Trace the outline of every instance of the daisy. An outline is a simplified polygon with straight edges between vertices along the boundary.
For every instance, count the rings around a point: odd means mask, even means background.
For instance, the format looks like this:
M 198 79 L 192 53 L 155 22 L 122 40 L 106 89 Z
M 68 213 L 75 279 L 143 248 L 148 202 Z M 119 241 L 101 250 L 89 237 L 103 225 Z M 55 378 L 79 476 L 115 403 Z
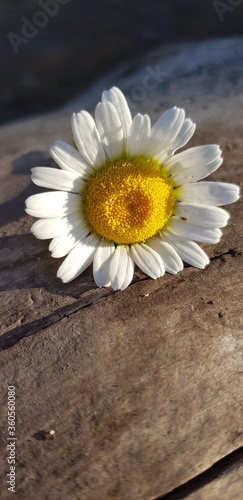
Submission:
M 52 239 L 49 248 L 55 258 L 67 256 L 59 268 L 57 275 L 66 284 L 77 277 L 93 262 L 94 280 L 99 287 L 110 286 L 115 290 L 127 288 L 133 277 L 135 264 L 146 274 L 155 280 L 166 272 L 175 274 L 183 269 L 183 261 L 192 266 L 202 269 L 209 264 L 209 257 L 195 241 L 209 244 L 218 242 L 222 234 L 221 229 L 228 223 L 229 213 L 218 206 L 235 202 L 239 197 L 239 187 L 233 184 L 217 182 L 199 182 L 217 169 L 222 164 L 221 151 L 218 145 L 197 146 L 182 152 L 174 153 L 187 143 L 195 131 L 195 124 L 185 116 L 185 110 L 174 107 L 163 113 L 151 128 L 150 116 L 137 114 L 133 119 L 123 93 L 117 87 L 104 92 L 95 110 L 95 121 L 88 112 L 82 111 L 72 116 L 72 128 L 76 148 L 62 141 L 56 141 L 50 150 L 51 156 L 61 169 L 38 167 L 32 169 L 32 180 L 36 184 L 54 191 L 29 196 L 26 202 L 26 213 L 40 219 L 33 224 L 31 231 L 38 239 Z

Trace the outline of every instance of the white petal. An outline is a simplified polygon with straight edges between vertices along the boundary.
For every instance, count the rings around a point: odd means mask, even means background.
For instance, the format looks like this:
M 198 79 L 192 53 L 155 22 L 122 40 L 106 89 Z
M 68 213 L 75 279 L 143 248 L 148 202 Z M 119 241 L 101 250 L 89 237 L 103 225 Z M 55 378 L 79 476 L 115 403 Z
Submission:
M 194 133 L 196 128 L 195 122 L 194 124 L 191 120 L 192 119 L 186 118 L 182 126 L 174 140 L 171 145 L 171 151 L 167 152 L 169 156 L 173 156 L 176 150 L 177 150 L 183 147 L 190 139 Z
M 126 247 L 122 245 L 118 245 L 115 250 L 112 256 L 110 261 L 109 276 L 112 288 L 115 290 L 123 290 L 129 285 L 132 280 L 134 272 L 134 263 L 130 251 L 129 247 Z
M 36 238 L 41 239 L 49 239 L 68 234 L 70 232 L 76 227 L 89 229 L 88 225 L 82 218 L 81 214 L 78 212 L 74 212 L 62 218 L 46 219 L 40 219 L 35 222 L 31 227 L 31 231 L 35 236 Z
M 165 271 L 171 274 L 175 274 L 183 269 L 183 263 L 181 259 L 173 247 L 168 243 L 164 241 L 160 237 L 155 236 L 146 241 L 146 244 L 151 247 L 154 251 L 158 253 L 162 259 L 165 269 Z
M 111 102 L 114 106 L 117 112 L 121 122 L 123 130 L 123 136 L 125 140 L 128 136 L 129 132 L 132 122 L 132 119 L 130 110 L 125 97 L 121 91 L 117 87 L 113 87 L 109 90 L 102 93 L 102 102 L 106 101 Z
M 149 116 L 145 114 L 146 115 L 137 114 L 133 119 L 126 145 L 126 153 L 129 155 L 134 156 L 143 154 L 144 150 L 144 146 L 150 134 L 151 128 L 151 124 Z
M 50 192 L 37 194 L 30 197 L 26 200 L 26 212 L 30 215 L 40 218 L 49 218 L 62 217 L 67 214 L 80 210 L 81 202 L 81 197 L 76 194 L 59 191 Z
M 80 275 L 91 263 L 96 249 L 99 244 L 100 240 L 93 234 L 92 234 L 88 236 L 87 235 L 86 239 L 79 243 L 73 248 L 59 268 L 57 273 L 57 277 L 61 279 L 64 283 L 68 283 Z
M 82 178 L 87 178 L 93 171 L 89 164 L 85 162 L 78 151 L 70 145 L 64 142 L 59 140 L 60 141 L 55 141 L 53 145 L 50 149 L 50 153 L 55 162 L 64 170 L 72 172 L 78 172 Z
M 198 146 L 177 154 L 170 160 L 166 164 L 166 169 L 168 169 L 171 176 L 171 180 L 178 186 L 190 182 L 195 182 L 204 178 L 214 171 L 222 164 L 221 151 L 218 145 L 207 145 L 205 146 Z
M 224 209 L 212 206 L 200 205 L 184 203 L 185 202 L 180 202 L 174 205 L 174 212 L 176 216 L 185 218 L 188 222 L 196 225 L 208 228 L 220 228 L 226 226 L 230 216 L 228 212 Z
M 218 243 L 223 233 L 217 228 L 213 229 L 207 228 L 193 224 L 191 224 L 177 217 L 172 217 L 168 224 L 168 228 L 172 233 L 183 237 L 190 240 L 195 240 L 199 242 L 208 243 L 213 244 Z
M 77 146 L 83 159 L 90 165 L 96 167 L 102 165 L 105 161 L 106 157 L 101 142 L 100 136 L 93 119 L 89 113 L 85 111 L 81 111 L 80 113 L 76 114 L 74 113 L 72 117 L 72 127 L 74 139 Z
M 66 221 L 66 217 L 65 217 L 61 219 L 40 219 L 35 222 L 32 226 L 30 230 L 35 237 L 39 239 L 50 239 L 54 237 L 61 236 L 59 235 L 64 234 L 68 232 L 68 226 Z
M 165 270 L 163 262 L 159 254 L 151 248 L 145 244 L 141 243 L 141 244 L 138 243 L 131 246 L 131 251 L 132 257 L 135 263 L 143 272 L 149 276 L 154 279 L 164 275 Z
M 186 240 L 178 236 L 174 235 L 168 230 L 164 231 L 162 236 L 164 240 L 171 244 L 184 262 L 188 263 L 190 265 L 198 268 L 203 269 L 209 264 L 209 259 L 207 255 L 196 243 L 192 241 Z
M 31 169 L 32 173 L 31 180 L 37 185 L 43 187 L 65 191 L 80 193 L 84 186 L 84 182 L 81 178 L 79 174 L 72 172 L 57 169 L 53 168 L 43 167 L 36 167 Z
M 239 199 L 240 194 L 240 190 L 239 186 L 233 184 L 216 182 L 202 182 L 196 183 L 186 184 L 177 188 L 174 192 L 175 197 L 185 202 L 199 204 L 218 206 L 225 205 L 233 203 Z
M 98 287 L 105 287 L 110 286 L 109 270 L 111 257 L 114 251 L 115 251 L 115 247 L 114 243 L 106 240 L 102 240 L 96 250 L 94 255 L 93 262 L 93 273 L 95 282 Z
M 178 173 L 182 170 L 190 168 L 195 166 L 195 164 L 200 163 L 200 166 L 205 164 L 209 164 L 220 157 L 221 153 L 220 147 L 217 145 L 212 144 L 206 145 L 193 147 L 186 150 L 177 154 L 170 159 L 166 164 L 170 174 Z
M 68 234 L 56 237 L 52 240 L 49 246 L 49 249 L 52 253 L 52 257 L 57 258 L 63 257 L 69 253 L 75 245 L 85 239 L 89 232 L 89 229 L 86 227 L 82 228 L 78 227 L 74 229 Z
M 155 157 L 158 161 L 162 161 L 167 156 L 167 152 L 170 148 L 183 124 L 185 119 L 185 110 L 175 107 L 173 107 L 162 114 L 155 124 L 153 125 L 150 136 L 145 147 L 145 153 L 147 156 L 151 156 Z
M 120 157 L 123 147 L 123 130 L 120 119 L 114 106 L 109 102 L 102 102 L 97 105 L 95 112 L 95 118 L 97 126 L 104 149 L 109 159 Z
M 134 274 L 134 263 L 133 259 L 131 255 L 131 252 L 129 248 L 127 248 L 127 266 L 125 275 L 124 280 L 121 286 L 121 290 L 124 290 L 131 282 L 133 278 Z

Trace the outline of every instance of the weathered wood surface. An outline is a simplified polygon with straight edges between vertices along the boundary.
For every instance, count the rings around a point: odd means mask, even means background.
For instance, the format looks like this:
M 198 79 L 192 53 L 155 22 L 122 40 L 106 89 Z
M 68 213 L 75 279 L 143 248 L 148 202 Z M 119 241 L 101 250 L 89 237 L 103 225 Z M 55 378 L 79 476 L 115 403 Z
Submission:
M 230 207 L 231 219 L 220 244 L 205 248 L 212 259 L 210 266 L 203 271 L 188 267 L 177 276 L 167 275 L 155 282 L 137 271 L 132 285 L 123 292 L 95 289 L 91 268 L 70 285 L 63 285 L 55 276 L 60 261 L 50 258 L 47 242 L 38 241 L 28 232 L 33 219 L 24 214 L 24 199 L 39 190 L 30 184 L 29 171 L 32 166 L 51 164 L 47 149 L 56 137 L 71 141 L 69 116 L 72 109 L 68 108 L 59 114 L 38 118 L 1 129 L 1 225 L 3 236 L 1 243 L 1 348 L 1 377 L 2 415 L 1 449 L 5 450 L 7 442 L 7 385 L 16 385 L 17 445 L 16 483 L 18 499 L 109 499 L 148 500 L 164 495 L 200 474 L 222 458 L 242 446 L 242 335 L 243 325 L 242 302 L 243 280 L 242 243 L 242 200 Z M 221 145 L 225 161 L 220 170 L 212 175 L 212 179 L 238 183 L 242 182 L 243 132 L 241 104 L 243 100 L 241 72 L 243 41 L 237 40 L 232 42 L 219 41 L 173 49 L 144 62 L 152 67 L 158 63 L 168 74 L 166 81 L 161 83 L 140 103 L 139 110 L 148 112 L 154 120 L 168 106 L 181 105 L 198 124 L 197 131 L 190 145 L 217 143 Z M 71 106 L 73 111 L 86 105 L 92 109 L 102 88 L 97 88 Z M 6 485 L 7 462 L 4 452 L 0 478 L 2 499 L 10 498 Z M 142 80 L 143 71 L 123 80 L 123 88 L 128 94 Z M 217 487 L 223 500 L 229 500 L 219 477 Z M 209 490 L 196 490 L 194 498 L 205 500 Z M 55 429 L 55 439 L 48 439 L 48 431 Z
M 206 483 L 206 476 L 205 479 L 205 484 L 196 491 L 192 493 L 187 496 L 188 500 L 199 500 L 203 499 L 208 500 L 222 499 L 228 500 L 237 499 L 237 500 L 242 498 L 243 486 L 243 458 L 241 452 L 241 458 L 231 465 L 230 462 L 223 472 L 218 474 L 211 482 Z

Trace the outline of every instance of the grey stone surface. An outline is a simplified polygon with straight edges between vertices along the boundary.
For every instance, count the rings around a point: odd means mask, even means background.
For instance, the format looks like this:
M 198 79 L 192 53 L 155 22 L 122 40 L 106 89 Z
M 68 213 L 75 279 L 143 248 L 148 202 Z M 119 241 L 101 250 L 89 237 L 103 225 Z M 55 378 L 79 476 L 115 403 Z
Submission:
M 243 279 L 242 250 L 242 201 L 229 207 L 231 218 L 219 245 L 205 247 L 211 259 L 211 265 L 203 271 L 188 267 L 177 276 L 166 275 L 155 282 L 137 270 L 132 285 L 123 292 L 95 289 L 91 268 L 70 285 L 63 285 L 55 276 L 60 261 L 50 258 L 47 242 L 38 241 L 28 232 L 33 220 L 24 213 L 24 198 L 40 190 L 30 184 L 30 168 L 37 165 L 50 165 L 48 148 L 57 137 L 71 142 L 69 113 L 82 107 L 92 110 L 102 90 L 116 81 L 130 98 L 135 95 L 134 88 L 143 86 L 146 67 L 156 68 L 157 63 L 168 75 L 150 91 L 145 89 L 143 101 L 132 101 L 133 113 L 146 111 L 155 119 L 167 106 L 178 105 L 184 107 L 188 115 L 198 123 L 197 130 L 189 146 L 211 143 L 220 143 L 225 160 L 223 166 L 212 175 L 211 179 L 238 183 L 242 182 L 243 127 L 242 122 L 242 65 L 243 41 L 239 39 L 181 46 L 146 57 L 143 68 L 132 75 L 109 75 L 87 93 L 58 113 L 14 124 L 0 129 L 1 145 L 1 251 L 1 379 L 2 413 L 1 449 L 5 451 L 7 442 L 7 385 L 16 385 L 17 443 L 17 484 L 18 499 L 129 499 L 152 499 L 165 494 L 201 473 L 222 457 L 242 446 L 242 392 L 240 381 L 242 374 L 242 335 L 243 325 L 242 302 Z M 1 498 L 10 498 L 6 485 L 7 461 L 4 453 L 0 479 L 2 485 Z M 49 432 L 53 428 L 56 437 L 51 440 Z M 203 495 L 194 498 L 204 499 Z

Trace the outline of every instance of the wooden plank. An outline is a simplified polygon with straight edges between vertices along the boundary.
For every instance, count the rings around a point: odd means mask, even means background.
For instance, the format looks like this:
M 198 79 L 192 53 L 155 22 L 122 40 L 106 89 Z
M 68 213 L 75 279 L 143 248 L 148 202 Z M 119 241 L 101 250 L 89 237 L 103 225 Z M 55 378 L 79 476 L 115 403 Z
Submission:
M 30 181 L 30 169 L 34 166 L 51 164 L 48 148 L 57 137 L 71 142 L 70 116 L 73 109 L 79 110 L 82 104 L 85 108 L 84 97 L 79 102 L 59 113 L 29 120 L 9 126 L 0 128 L 1 152 L 0 165 L 1 185 L 0 196 L 1 208 L 0 225 L 2 238 L 0 242 L 0 260 L 1 278 L 0 289 L 2 304 L 0 314 L 1 334 L 7 334 L 6 340 L 9 346 L 17 337 L 27 335 L 33 331 L 33 322 L 40 322 L 40 329 L 44 315 L 45 319 L 43 326 L 51 323 L 55 316 L 59 319 L 64 313 L 66 307 L 68 312 L 73 310 L 78 300 L 86 302 L 86 297 L 94 301 L 101 296 L 95 288 L 90 270 L 83 274 L 82 278 L 64 286 L 56 277 L 56 272 L 63 259 L 52 259 L 48 250 L 49 242 L 38 241 L 28 233 L 34 219 L 27 216 L 24 211 L 25 199 L 32 194 L 43 190 L 35 187 Z M 219 97 L 217 88 L 209 94 L 207 86 L 211 81 L 210 64 L 205 66 L 204 73 L 197 78 L 197 85 L 194 90 L 195 96 L 192 100 L 192 77 L 186 66 L 204 59 L 207 48 L 201 49 L 196 45 L 181 47 L 176 50 L 165 52 L 163 63 L 158 62 L 171 73 L 176 61 L 183 54 L 183 65 L 177 70 L 176 79 L 167 78 L 167 94 L 163 93 L 163 103 L 161 99 L 159 84 L 154 99 L 150 99 L 149 93 L 142 103 L 140 111 L 149 112 L 154 122 L 163 108 L 177 104 L 186 107 L 187 114 L 196 120 L 199 129 L 190 142 L 191 146 L 211 142 L 220 143 L 225 159 L 223 167 L 210 178 L 240 183 L 241 179 L 241 158 L 243 154 L 241 114 L 234 97 L 242 89 L 240 80 L 235 84 L 234 76 L 238 63 L 237 54 L 239 43 L 233 41 L 232 47 L 228 42 L 229 54 L 224 48 L 224 60 L 217 70 L 225 83 Z M 221 243 L 208 249 L 211 258 L 232 248 L 237 248 L 242 232 L 242 224 L 236 218 L 237 232 L 232 219 L 231 231 L 227 228 Z M 209 48 L 211 57 L 219 61 L 222 56 L 215 44 Z M 139 72 L 122 84 L 127 85 L 127 95 L 130 95 L 133 81 L 140 77 Z M 231 66 L 226 66 L 224 62 L 227 57 L 231 59 Z M 89 93 L 87 97 L 89 110 L 92 100 Z M 141 273 L 137 272 L 134 279 L 141 279 Z M 233 215 L 237 209 L 233 206 L 229 209 Z M 93 98 L 99 93 L 95 86 Z M 223 112 L 224 120 L 220 120 Z M 2 346 L 6 346 L 5 339 Z
M 3 128 L 0 132 L 3 156 L 1 160 L 2 212 L 0 223 L 2 228 L 1 315 L 1 378 L 0 383 L 3 406 L 1 424 L 1 449 L 7 449 L 7 385 L 16 386 L 17 483 L 18 499 L 34 498 L 38 487 L 38 498 L 103 499 L 146 500 L 165 494 L 206 470 L 213 464 L 242 445 L 242 391 L 240 383 L 242 375 L 242 335 L 243 325 L 242 302 L 243 280 L 242 250 L 243 232 L 241 202 L 230 207 L 231 220 L 220 243 L 206 248 L 211 258 L 211 265 L 203 271 L 188 267 L 176 276 L 167 275 L 154 282 L 137 270 L 133 284 L 123 292 L 95 289 L 90 268 L 79 279 L 65 286 L 54 276 L 60 261 L 53 260 L 47 252 L 48 244 L 34 239 L 28 232 L 32 219 L 24 214 L 24 198 L 37 191 L 29 182 L 29 168 L 41 160 L 49 165 L 50 159 L 45 152 L 56 137 L 69 140 L 69 123 L 66 112 Z M 156 60 L 176 73 L 176 78 L 169 80 L 166 94 L 162 103 L 160 90 L 141 104 L 141 111 L 147 111 L 155 118 L 165 105 L 187 105 L 191 117 L 199 120 L 199 130 L 190 145 L 220 142 L 225 158 L 225 164 L 211 179 L 241 183 L 243 155 L 241 113 L 235 95 L 241 92 L 240 82 L 235 83 L 235 73 L 238 67 L 235 45 L 227 52 L 223 41 L 206 44 L 179 48 L 166 58 Z M 216 85 L 212 90 L 211 68 L 217 53 L 219 58 L 213 77 L 223 82 L 221 90 Z M 0 478 L 1 484 L 6 485 L 7 461 L 4 455 Z M 193 61 L 196 67 L 205 68 L 198 73 L 190 74 Z M 220 57 L 230 59 L 230 64 L 220 64 Z M 48 439 L 51 429 L 55 430 L 55 439 Z M 9 498 L 5 488 L 1 498 Z M 126 85 L 131 92 L 131 80 Z
M 186 496 L 187 500 L 210 500 L 221 499 L 225 500 L 240 499 L 242 498 L 243 486 L 243 459 L 231 466 L 229 465 L 225 471 L 212 481 L 200 488 L 196 491 Z M 176 500 L 176 497 L 173 499 Z
M 16 386 L 17 430 L 19 494 L 33 498 L 37 482 L 40 498 L 55 497 L 63 484 L 67 490 L 69 498 L 94 499 L 99 491 L 100 498 L 145 499 L 162 495 L 208 468 L 213 463 L 242 444 L 241 380 L 242 374 L 242 316 L 241 311 L 242 273 L 233 272 L 240 267 L 241 258 L 228 255 L 224 262 L 217 258 L 204 273 L 188 268 L 177 280 L 164 287 L 161 281 L 144 280 L 136 283 L 122 293 L 117 293 L 77 312 L 3 352 L 1 356 L 1 368 L 7 379 L 1 380 L 1 393 L 6 394 L 8 384 Z M 55 429 L 56 439 L 40 441 L 34 437 L 43 430 Z M 229 287 L 232 274 L 237 278 Z M 3 423 L 7 417 L 3 412 Z

